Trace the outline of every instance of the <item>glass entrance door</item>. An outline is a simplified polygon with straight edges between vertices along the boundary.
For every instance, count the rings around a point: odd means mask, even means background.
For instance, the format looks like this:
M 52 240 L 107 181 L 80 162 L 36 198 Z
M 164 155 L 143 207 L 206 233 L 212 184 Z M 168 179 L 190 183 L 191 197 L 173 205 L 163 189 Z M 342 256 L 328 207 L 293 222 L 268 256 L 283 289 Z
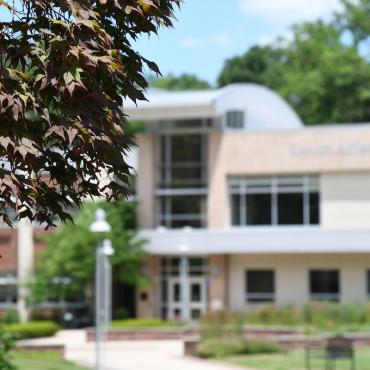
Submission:
M 190 317 L 192 321 L 197 321 L 203 313 L 205 313 L 207 308 L 206 285 L 206 277 L 189 277 L 188 281 L 189 297 L 189 303 Z M 177 319 L 181 320 L 183 318 L 185 306 L 182 300 L 182 293 L 181 278 L 173 277 L 168 279 L 168 319 Z

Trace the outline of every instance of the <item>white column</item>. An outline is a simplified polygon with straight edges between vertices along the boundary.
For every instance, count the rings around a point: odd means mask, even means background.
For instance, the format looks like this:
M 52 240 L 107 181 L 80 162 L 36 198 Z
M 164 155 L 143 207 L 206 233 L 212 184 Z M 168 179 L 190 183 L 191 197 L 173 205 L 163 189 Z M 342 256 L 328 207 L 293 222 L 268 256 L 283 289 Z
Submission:
M 18 299 L 17 308 L 22 322 L 27 321 L 29 315 L 29 311 L 26 304 L 26 298 L 28 291 L 25 286 L 25 284 L 33 271 L 34 263 L 34 249 L 33 228 L 31 222 L 25 219 L 19 221 L 17 228 L 17 268 L 18 290 Z
M 190 289 L 189 276 L 189 260 L 188 256 L 184 255 L 180 257 L 180 287 L 182 306 L 182 320 L 186 322 L 189 322 L 191 318 L 190 311 L 190 294 L 189 287 Z

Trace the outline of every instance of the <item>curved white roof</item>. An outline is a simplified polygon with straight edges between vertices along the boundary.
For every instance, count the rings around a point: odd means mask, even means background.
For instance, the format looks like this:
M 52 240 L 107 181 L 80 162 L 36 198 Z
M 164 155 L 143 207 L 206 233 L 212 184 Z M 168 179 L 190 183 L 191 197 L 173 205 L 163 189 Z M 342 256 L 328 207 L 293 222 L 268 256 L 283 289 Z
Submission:
M 277 93 L 261 85 L 249 83 L 241 83 L 239 84 L 234 84 L 215 90 L 187 91 L 182 92 L 154 91 L 149 90 L 147 95 L 148 101 L 139 101 L 136 106 L 132 101 L 125 101 L 124 108 L 130 117 L 135 119 L 152 120 L 160 120 L 186 118 L 215 117 L 222 117 L 227 111 L 234 110 L 241 110 L 245 112 L 245 130 L 270 130 L 293 129 L 301 128 L 304 125 L 298 116 L 285 100 L 280 97 Z

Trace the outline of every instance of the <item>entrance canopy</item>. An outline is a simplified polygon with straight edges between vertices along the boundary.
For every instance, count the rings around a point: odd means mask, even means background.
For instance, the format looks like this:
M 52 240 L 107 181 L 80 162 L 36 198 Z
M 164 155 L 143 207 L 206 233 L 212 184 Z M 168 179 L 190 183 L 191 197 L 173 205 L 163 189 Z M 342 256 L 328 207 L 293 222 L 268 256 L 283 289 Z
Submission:
M 164 255 L 171 255 L 184 254 L 193 255 L 226 254 L 303 253 L 370 253 L 370 230 L 329 230 L 313 227 L 279 227 L 273 228 L 269 227 L 247 228 L 235 228 L 220 230 L 194 229 L 190 230 L 168 229 L 146 230 L 140 231 L 139 236 L 148 240 L 145 249 L 149 254 Z M 184 244 L 188 245 L 184 252 Z

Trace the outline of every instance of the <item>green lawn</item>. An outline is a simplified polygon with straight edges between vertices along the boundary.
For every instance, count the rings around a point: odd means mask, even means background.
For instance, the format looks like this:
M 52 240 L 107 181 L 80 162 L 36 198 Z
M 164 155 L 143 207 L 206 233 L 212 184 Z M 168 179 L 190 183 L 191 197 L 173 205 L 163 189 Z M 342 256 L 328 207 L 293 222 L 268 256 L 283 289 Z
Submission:
M 182 322 L 174 320 L 163 320 L 155 318 L 138 318 L 140 319 L 112 320 L 112 328 L 132 329 L 151 328 L 174 328 L 186 325 Z
M 64 359 L 55 352 L 28 352 L 16 351 L 14 354 L 13 363 L 17 366 L 17 370 L 88 370 L 71 362 Z
M 287 353 L 264 355 L 247 355 L 233 356 L 222 359 L 222 361 L 232 364 L 256 369 L 271 370 L 301 370 L 305 369 L 305 356 L 303 350 L 295 350 Z M 361 370 L 370 370 L 370 348 L 356 348 L 356 369 Z M 324 370 L 325 368 L 324 360 L 316 359 L 312 361 L 312 370 Z M 346 360 L 341 360 L 337 362 L 336 370 L 350 370 L 350 363 Z

